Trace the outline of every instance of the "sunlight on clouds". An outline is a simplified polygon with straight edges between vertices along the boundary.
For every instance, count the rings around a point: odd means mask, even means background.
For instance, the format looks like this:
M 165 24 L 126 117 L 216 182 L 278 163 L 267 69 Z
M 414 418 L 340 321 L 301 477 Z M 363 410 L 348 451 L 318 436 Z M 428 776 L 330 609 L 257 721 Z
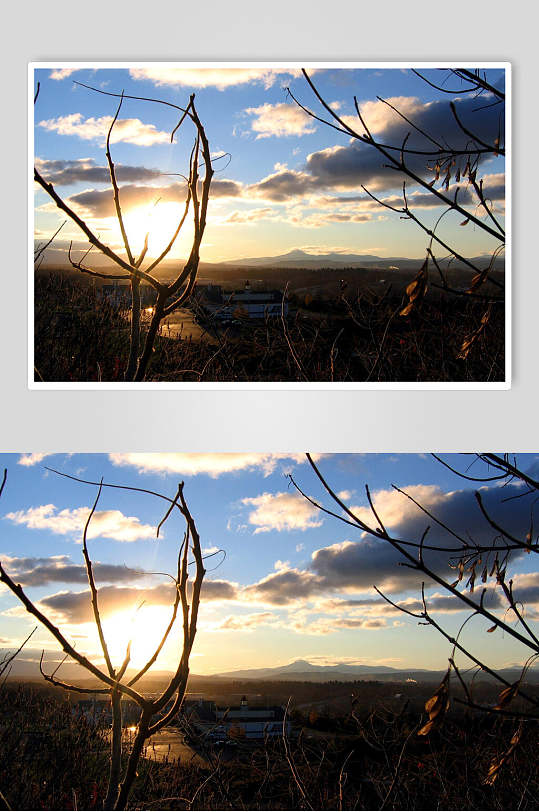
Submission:
M 18 464 L 28 467 L 32 466 L 41 462 L 48 455 L 44 453 L 31 453 L 29 454 L 22 454 L 18 461 Z
M 271 105 L 267 103 L 262 106 L 246 108 L 245 113 L 253 117 L 250 128 L 257 134 L 256 139 L 266 138 L 274 136 L 278 137 L 285 136 L 297 136 L 314 133 L 316 129 L 311 118 L 300 108 L 294 105 L 283 103 Z
M 306 624 L 296 630 L 304 634 L 321 635 L 328 635 L 338 631 L 363 629 L 366 630 L 379 630 L 387 627 L 387 622 L 381 619 L 344 618 L 334 619 L 336 618 L 326 619 L 322 618 Z
M 299 530 L 304 531 L 311 528 L 316 528 L 322 526 L 322 520 L 314 520 L 321 512 L 300 495 L 284 492 L 275 494 L 265 493 L 257 497 L 248 497 L 241 500 L 244 505 L 254 506 L 255 510 L 250 513 L 248 519 L 251 524 L 256 526 L 255 534 L 275 530 L 279 531 L 288 530 Z
M 244 615 L 238 615 L 228 616 L 220 622 L 216 624 L 214 631 L 245 631 L 250 632 L 263 625 L 274 625 L 279 621 L 273 612 L 261 612 Z
M 61 535 L 81 535 L 90 512 L 90 507 L 59 510 L 52 504 L 48 504 L 6 514 L 5 518 L 19 525 L 24 525 L 31 529 L 45 529 Z M 121 511 L 115 510 L 95 511 L 88 532 L 88 538 L 95 538 L 102 537 L 127 542 L 133 542 L 140 539 L 155 538 L 155 527 L 141 523 L 137 517 L 125 516 Z
M 361 113 L 370 131 L 377 134 L 402 123 L 402 118 L 384 102 L 377 100 L 363 102 L 359 105 Z M 419 113 L 424 111 L 429 107 L 429 103 L 422 102 L 416 97 L 396 96 L 398 97 L 389 97 L 386 101 L 408 118 L 412 118 Z M 362 126 L 357 115 L 352 116 L 342 116 L 344 122 L 357 131 L 362 131 Z
M 134 466 L 141 472 L 155 472 L 165 474 L 182 474 L 188 476 L 195 476 L 199 474 L 206 474 L 212 477 L 217 477 L 223 474 L 238 471 L 261 469 L 266 476 L 272 473 L 280 461 L 288 460 L 300 464 L 305 462 L 304 454 L 242 453 L 204 453 L 200 454 L 192 453 L 110 453 L 109 458 L 114 465 Z M 320 455 L 313 454 L 313 459 L 318 459 Z
M 113 116 L 105 116 L 98 118 L 92 117 L 85 119 L 81 113 L 74 113 L 53 119 L 39 121 L 39 126 L 47 130 L 56 132 L 60 135 L 74 135 L 86 140 L 99 140 L 103 145 L 106 141 L 107 133 L 113 120 Z M 149 146 L 160 143 L 170 143 L 170 133 L 158 131 L 153 124 L 145 124 L 137 118 L 117 119 L 111 134 L 111 143 L 125 142 L 141 146 Z
M 394 527 L 408 519 L 413 519 L 421 515 L 421 510 L 402 494 L 392 489 L 375 491 L 372 495 L 374 505 L 384 524 L 389 527 Z M 431 509 L 451 498 L 453 492 L 443 492 L 437 485 L 411 485 L 402 489 L 421 504 L 426 505 Z M 367 524 L 376 523 L 370 508 L 355 506 L 350 509 L 358 518 Z
M 265 88 L 271 87 L 280 75 L 299 75 L 299 71 L 291 69 L 284 70 L 265 68 L 173 68 L 155 66 L 143 68 L 132 68 L 129 72 L 132 79 L 150 81 L 159 86 L 167 85 L 172 86 L 184 86 L 192 88 L 201 88 L 213 86 L 220 90 L 243 84 L 257 82 L 263 84 Z
M 50 72 L 49 78 L 55 80 L 62 80 L 69 77 L 77 69 L 73 68 L 63 68 L 61 69 L 56 69 Z
M 214 218 L 217 225 L 243 225 L 247 224 L 251 225 L 264 220 L 268 220 L 283 219 L 276 210 L 266 206 L 266 208 L 260 208 L 243 211 L 235 210 L 220 218 Z

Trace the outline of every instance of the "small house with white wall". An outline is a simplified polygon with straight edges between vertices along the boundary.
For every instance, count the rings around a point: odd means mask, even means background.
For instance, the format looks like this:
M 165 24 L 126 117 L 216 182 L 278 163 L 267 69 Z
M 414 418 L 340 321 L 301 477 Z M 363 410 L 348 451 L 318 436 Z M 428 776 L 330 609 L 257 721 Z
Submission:
M 241 739 L 263 739 L 267 737 L 273 737 L 282 736 L 284 723 L 286 735 L 291 735 L 291 724 L 289 720 L 285 720 L 285 711 L 282 706 L 258 707 L 249 705 L 247 698 L 243 696 L 239 705 L 225 708 L 217 707 L 214 703 L 201 701 L 192 703 L 187 703 L 184 712 L 190 722 L 202 735 L 212 739 L 236 738 Z
M 243 290 L 224 291 L 220 285 L 197 285 L 195 289 L 196 302 L 209 315 L 219 320 L 246 319 L 264 319 L 270 317 L 288 316 L 288 303 L 282 291 L 276 290 L 254 290 L 247 279 Z

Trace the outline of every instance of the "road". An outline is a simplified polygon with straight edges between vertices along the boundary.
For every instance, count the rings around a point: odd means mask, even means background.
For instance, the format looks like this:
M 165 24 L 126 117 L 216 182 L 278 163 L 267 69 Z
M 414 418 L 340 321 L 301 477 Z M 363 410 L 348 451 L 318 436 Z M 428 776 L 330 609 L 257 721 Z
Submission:
M 208 762 L 203 757 L 184 742 L 183 735 L 173 728 L 165 728 L 152 736 L 146 746 L 145 750 L 147 758 L 155 759 L 161 761 L 166 759 L 171 760 L 179 760 L 184 763 L 188 763 L 198 766 L 208 766 Z
M 195 321 L 192 311 L 186 308 L 180 308 L 162 321 L 162 334 L 165 336 L 169 335 L 175 338 L 191 339 L 193 341 L 199 341 L 203 336 L 209 343 L 215 343 L 215 339 L 199 324 Z

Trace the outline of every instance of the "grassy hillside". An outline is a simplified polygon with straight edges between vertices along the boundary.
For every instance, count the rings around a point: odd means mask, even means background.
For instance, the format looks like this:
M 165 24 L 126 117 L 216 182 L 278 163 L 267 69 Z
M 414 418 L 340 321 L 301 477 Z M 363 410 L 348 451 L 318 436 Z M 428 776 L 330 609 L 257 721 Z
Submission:
M 279 319 L 224 328 L 207 325 L 210 334 L 201 340 L 171 337 L 164 326 L 157 339 L 147 379 L 155 381 L 208 381 L 435 382 L 503 381 L 504 377 L 504 314 L 502 305 L 493 306 L 485 322 L 486 305 L 480 300 L 463 296 L 447 296 L 435 291 L 406 317 L 399 315 L 406 298 L 402 292 L 409 277 L 404 275 L 399 284 L 359 287 L 333 276 L 334 288 L 328 291 L 328 275 L 322 288 L 299 286 L 289 296 L 291 311 L 285 326 Z M 35 380 L 48 382 L 91 381 L 122 381 L 128 353 L 129 329 L 128 314 L 103 301 L 95 287 L 82 283 L 78 277 L 39 273 L 35 280 Z M 461 350 L 472 341 L 466 354 Z M 357 269 L 349 272 L 357 279 Z
M 536 726 L 530 723 L 519 728 L 517 720 L 449 714 L 441 727 L 426 738 L 417 735 L 421 717 L 406 705 L 390 706 L 380 694 L 372 706 L 355 705 L 341 713 L 329 713 L 322 709 L 292 711 L 295 733 L 287 756 L 282 738 L 250 745 L 240 739 L 230 756 L 195 743 L 207 764 L 153 760 L 151 746 L 141 762 L 129 808 L 134 809 L 313 809 L 535 809 L 539 790 L 536 768 Z M 92 727 L 74 710 L 74 697 L 40 687 L 7 684 L 3 687 L 0 721 L 0 808 L 17 810 L 56 809 L 102 809 L 108 769 L 107 745 L 103 731 Z M 495 782 L 488 782 L 491 765 L 500 765 Z M 511 738 L 520 730 L 518 743 L 509 754 Z

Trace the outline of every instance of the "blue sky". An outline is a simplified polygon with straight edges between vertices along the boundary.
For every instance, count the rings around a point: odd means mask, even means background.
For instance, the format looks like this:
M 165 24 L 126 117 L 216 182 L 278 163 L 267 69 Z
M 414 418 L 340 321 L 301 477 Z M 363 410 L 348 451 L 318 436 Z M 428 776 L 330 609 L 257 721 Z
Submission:
M 190 670 L 195 673 L 213 673 L 237 668 L 281 665 L 301 657 L 319 663 L 352 662 L 389 665 L 399 668 L 444 668 L 450 651 L 438 634 L 386 605 L 373 591 L 373 584 L 411 608 L 418 597 L 420 583 L 385 543 L 363 537 L 362 533 L 315 509 L 293 489 L 286 476 L 290 471 L 304 492 L 331 507 L 304 455 L 239 453 L 235 454 L 113 454 L 3 455 L 0 464 L 8 469 L 8 481 L 2 497 L 0 557 L 4 567 L 79 648 L 99 660 L 96 637 L 88 614 L 89 604 L 80 539 L 97 488 L 54 475 L 44 465 L 81 478 L 145 488 L 173 496 L 179 481 L 185 480 L 185 494 L 208 558 L 199 629 Z M 129 637 L 134 634 L 133 665 L 143 663 L 158 632 L 168 621 L 171 599 L 170 581 L 162 573 L 173 573 L 183 527 L 178 517 L 167 522 L 162 537 L 156 540 L 154 531 L 167 506 L 154 496 L 105 488 L 89 531 L 89 545 L 101 594 L 101 607 L 114 656 L 121 660 Z M 473 494 L 475 485 L 454 475 L 429 455 L 317 454 L 320 467 L 336 492 L 362 517 L 366 517 L 365 483 L 384 522 L 399 537 L 418 540 L 428 521 L 407 498 L 390 489 L 392 482 L 408 492 L 450 526 L 483 542 L 493 537 L 480 513 Z M 502 489 L 495 484 L 483 488 L 483 500 L 494 516 L 515 534 L 526 535 L 531 511 L 537 510 L 528 496 L 502 502 L 505 497 L 521 493 L 513 484 Z M 487 635 L 485 621 L 478 619 L 467 627 L 466 642 L 493 667 L 524 662 L 525 652 L 499 631 Z M 15 646 L 35 625 L 4 586 L 0 588 L 0 646 Z M 510 565 L 516 593 L 526 597 L 528 622 L 537 622 L 539 601 L 534 556 L 523 556 Z M 434 584 L 426 590 L 435 618 L 453 633 L 466 616 L 452 598 L 449 604 Z M 55 649 L 46 631 L 39 629 L 32 642 L 35 648 Z M 521 468 L 538 471 L 538 455 L 519 455 Z M 173 666 L 173 640 L 157 664 L 161 669 Z M 448 455 L 444 458 L 464 470 L 471 458 Z M 446 539 L 434 526 L 430 541 Z
M 372 149 L 307 117 L 285 94 L 288 86 L 300 101 L 320 114 L 321 109 L 298 69 L 274 68 L 167 69 L 158 65 L 129 69 L 37 69 L 34 78 L 42 84 L 35 110 L 35 155 L 39 171 L 93 228 L 116 249 L 121 250 L 118 230 L 111 211 L 112 198 L 105 173 L 104 139 L 118 101 L 73 84 L 73 79 L 106 91 L 159 98 L 182 106 L 192 91 L 216 161 L 208 224 L 201 252 L 202 260 L 213 261 L 280 254 L 298 248 L 314 253 L 339 252 L 414 257 L 424 256 L 425 236 L 417 227 L 371 201 L 361 188 L 362 183 L 385 200 L 397 203 L 403 187 L 400 175 L 383 167 L 384 159 Z M 158 104 L 125 100 L 113 135 L 112 154 L 117 168 L 129 236 L 137 250 L 150 223 L 150 255 L 155 255 L 167 242 L 180 212 L 183 187 L 177 173 L 186 173 L 193 134 L 184 126 L 172 145 L 169 136 L 178 119 L 174 110 Z M 449 111 L 449 99 L 454 99 L 461 118 L 483 136 L 497 130 L 500 107 L 479 109 L 472 98 L 443 95 L 406 69 L 312 69 L 312 76 L 323 97 L 355 127 L 354 94 L 370 128 L 388 143 L 400 144 L 409 127 L 378 96 L 388 100 L 414 122 L 455 146 L 462 146 L 463 137 Z M 497 244 L 474 227 L 460 228 L 461 217 L 448 216 L 440 234 L 457 241 L 463 255 L 472 256 L 490 252 Z M 499 157 L 484 163 L 481 172 L 498 216 L 504 217 L 504 161 Z M 41 189 L 36 190 L 36 238 L 43 241 L 64 219 Z M 427 224 L 432 226 L 442 210 L 409 186 L 410 201 Z M 77 248 L 85 247 L 77 228 L 69 222 L 54 245 L 63 250 L 72 238 Z M 188 229 L 171 256 L 185 256 L 189 239 Z M 487 77 L 495 84 L 503 84 L 503 71 L 491 69 Z M 416 132 L 407 143 L 418 147 L 426 143 Z M 429 181 L 433 174 L 423 160 L 418 168 Z M 440 71 L 426 70 L 424 75 L 440 82 Z M 468 191 L 462 183 L 460 200 L 472 202 Z

